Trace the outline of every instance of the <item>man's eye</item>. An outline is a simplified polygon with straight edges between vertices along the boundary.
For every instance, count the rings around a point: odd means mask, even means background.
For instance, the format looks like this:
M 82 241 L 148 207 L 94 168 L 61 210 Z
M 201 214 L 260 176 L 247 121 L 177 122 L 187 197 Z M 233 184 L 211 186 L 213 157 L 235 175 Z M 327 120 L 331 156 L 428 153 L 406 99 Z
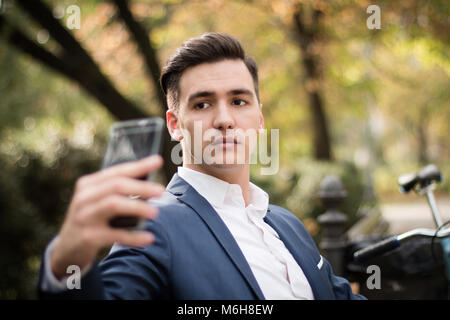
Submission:
M 234 101 L 233 99 L 233 104 L 238 106 L 242 106 L 247 104 L 247 102 L 241 99 L 235 99 Z
M 203 102 L 195 104 L 194 108 L 197 109 L 205 109 L 209 107 L 210 105 L 210 104 L 206 102 Z

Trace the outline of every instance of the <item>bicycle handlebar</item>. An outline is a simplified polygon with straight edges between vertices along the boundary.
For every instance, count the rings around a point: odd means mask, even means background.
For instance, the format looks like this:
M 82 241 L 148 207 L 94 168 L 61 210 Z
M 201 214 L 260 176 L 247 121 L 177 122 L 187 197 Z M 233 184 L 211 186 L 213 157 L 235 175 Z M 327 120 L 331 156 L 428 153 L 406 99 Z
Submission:
M 358 262 L 362 262 L 367 260 L 373 257 L 380 255 L 396 248 L 400 246 L 400 242 L 398 240 L 397 236 L 393 236 L 389 238 L 359 250 L 355 252 L 353 256 L 354 260 Z
M 444 238 L 450 236 L 450 228 L 443 229 L 438 232 L 432 229 L 424 229 L 420 228 L 409 231 L 402 234 L 393 236 L 384 240 L 357 251 L 353 255 L 354 260 L 358 262 L 363 262 L 369 259 L 387 252 L 392 250 L 400 246 L 402 242 L 414 237 L 429 237 Z

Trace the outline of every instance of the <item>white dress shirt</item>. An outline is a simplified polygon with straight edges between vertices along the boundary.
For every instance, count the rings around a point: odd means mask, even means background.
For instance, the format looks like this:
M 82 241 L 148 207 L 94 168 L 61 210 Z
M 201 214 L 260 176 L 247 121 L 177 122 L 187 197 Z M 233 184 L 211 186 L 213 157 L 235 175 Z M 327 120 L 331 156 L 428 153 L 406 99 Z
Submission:
M 314 299 L 311 287 L 302 270 L 280 239 L 276 231 L 263 220 L 267 212 L 269 201 L 268 194 L 251 182 L 249 188 L 249 203 L 246 207 L 240 186 L 236 184 L 231 184 L 206 174 L 183 167 L 178 167 L 178 175 L 186 181 L 202 196 L 211 204 L 230 231 L 236 241 L 247 261 L 266 299 Z

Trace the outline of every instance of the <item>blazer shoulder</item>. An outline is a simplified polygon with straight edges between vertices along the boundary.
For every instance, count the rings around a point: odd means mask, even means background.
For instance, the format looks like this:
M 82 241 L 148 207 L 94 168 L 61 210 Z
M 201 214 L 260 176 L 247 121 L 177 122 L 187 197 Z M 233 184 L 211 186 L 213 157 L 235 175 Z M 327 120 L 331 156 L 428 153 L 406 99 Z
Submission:
M 182 225 L 188 223 L 193 219 L 196 219 L 195 211 L 189 206 L 183 202 L 179 200 L 176 196 L 166 190 L 161 197 L 152 199 L 147 202 L 156 207 L 159 212 L 158 217 L 154 221 L 161 224 L 165 225 L 170 228 L 171 224 Z
M 282 207 L 275 205 L 270 204 L 269 207 L 270 211 L 270 215 L 273 219 L 277 220 L 281 220 L 292 228 L 298 235 L 312 244 L 314 244 L 315 249 L 316 247 L 313 239 L 308 231 L 300 219 L 288 210 Z
M 269 208 L 270 214 L 278 218 L 280 218 L 288 221 L 289 222 L 303 225 L 298 217 L 288 210 L 282 207 L 277 205 L 269 204 Z
M 175 212 L 179 212 L 181 210 L 185 210 L 189 208 L 182 202 L 178 200 L 176 196 L 171 193 L 167 191 L 165 191 L 162 195 L 161 197 L 148 200 L 148 203 L 156 207 L 161 211 L 165 213 Z

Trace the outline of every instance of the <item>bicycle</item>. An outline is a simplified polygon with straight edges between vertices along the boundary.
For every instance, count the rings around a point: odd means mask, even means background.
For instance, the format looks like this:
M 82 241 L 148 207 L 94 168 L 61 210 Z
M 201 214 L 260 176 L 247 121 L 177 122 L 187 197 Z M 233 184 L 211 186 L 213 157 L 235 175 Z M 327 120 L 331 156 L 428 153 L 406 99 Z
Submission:
M 433 191 L 438 183 L 442 181 L 442 176 L 438 167 L 434 165 L 428 165 L 416 173 L 405 174 L 399 177 L 398 182 L 401 193 L 407 193 L 413 190 L 418 194 L 426 196 L 432 214 L 436 229 L 417 228 L 398 235 L 395 235 L 366 246 L 359 243 L 350 248 L 351 256 L 347 268 L 350 277 L 361 272 L 368 262 L 377 263 L 383 263 L 392 269 L 399 269 L 390 277 L 400 276 L 402 272 L 406 275 L 405 279 L 415 274 L 417 281 L 413 284 L 404 279 L 402 284 L 405 288 L 409 285 L 412 289 L 403 289 L 404 296 L 398 295 L 393 298 L 413 298 L 422 296 L 414 296 L 411 290 L 420 288 L 430 290 L 429 295 L 422 295 L 426 298 L 450 299 L 450 232 L 449 221 L 443 222 L 437 206 Z M 442 286 L 442 275 L 439 270 L 442 266 L 444 270 L 444 277 L 447 281 L 445 286 Z M 427 248 L 431 244 L 431 255 L 432 261 L 429 262 Z M 400 250 L 409 245 L 402 257 Z M 361 277 L 355 276 L 356 281 L 362 282 Z M 440 242 L 441 252 L 435 250 L 439 247 Z M 426 279 L 428 286 L 422 284 Z M 434 293 L 431 288 L 440 293 Z M 370 238 L 369 242 L 374 240 Z

